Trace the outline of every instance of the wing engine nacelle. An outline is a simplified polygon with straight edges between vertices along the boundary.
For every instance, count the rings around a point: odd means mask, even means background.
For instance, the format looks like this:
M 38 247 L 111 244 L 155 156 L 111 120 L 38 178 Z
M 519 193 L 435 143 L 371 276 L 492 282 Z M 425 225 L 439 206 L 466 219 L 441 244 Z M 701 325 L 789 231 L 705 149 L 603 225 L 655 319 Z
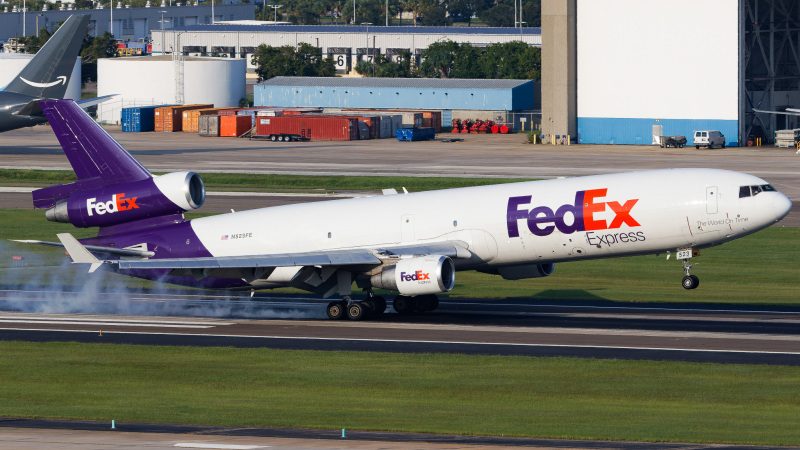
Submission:
M 180 213 L 199 208 L 204 203 L 205 197 L 204 183 L 200 175 L 194 172 L 176 172 L 144 180 L 107 186 L 78 192 L 61 201 L 46 211 L 46 217 L 49 221 L 70 223 L 77 227 L 102 227 L 154 217 Z
M 440 293 L 449 291 L 453 288 L 455 280 L 455 265 L 449 257 L 438 255 L 430 255 L 427 256 L 399 260 L 395 265 L 388 266 L 381 272 L 371 277 L 371 283 L 373 287 L 397 291 L 404 295 L 414 296 Z

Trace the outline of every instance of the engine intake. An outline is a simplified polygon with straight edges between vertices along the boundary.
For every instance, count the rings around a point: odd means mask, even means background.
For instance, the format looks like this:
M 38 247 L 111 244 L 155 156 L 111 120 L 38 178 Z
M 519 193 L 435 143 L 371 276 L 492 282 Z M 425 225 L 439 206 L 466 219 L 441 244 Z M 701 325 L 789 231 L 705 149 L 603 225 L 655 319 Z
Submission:
M 370 280 L 373 287 L 397 291 L 404 295 L 414 296 L 440 293 L 449 291 L 454 287 L 455 277 L 455 265 L 449 257 L 438 255 L 426 256 L 400 260 L 394 265 L 388 266 L 381 272 L 372 276 Z
M 102 188 L 75 193 L 46 211 L 46 218 L 51 221 L 69 223 L 77 227 L 102 227 L 154 217 L 180 213 L 199 208 L 204 203 L 205 197 L 204 183 L 200 175 L 194 172 L 176 172 L 144 180 L 102 187 Z

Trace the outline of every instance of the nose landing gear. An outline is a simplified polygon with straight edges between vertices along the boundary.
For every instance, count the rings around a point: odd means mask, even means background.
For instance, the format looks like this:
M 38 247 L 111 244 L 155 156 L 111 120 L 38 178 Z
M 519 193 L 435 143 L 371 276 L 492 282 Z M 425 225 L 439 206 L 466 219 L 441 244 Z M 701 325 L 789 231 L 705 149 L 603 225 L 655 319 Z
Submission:
M 689 290 L 697 288 L 699 285 L 699 277 L 690 274 L 690 270 L 695 264 L 689 264 L 688 259 L 683 259 L 683 267 L 686 274 L 683 278 L 682 283 L 683 288 Z

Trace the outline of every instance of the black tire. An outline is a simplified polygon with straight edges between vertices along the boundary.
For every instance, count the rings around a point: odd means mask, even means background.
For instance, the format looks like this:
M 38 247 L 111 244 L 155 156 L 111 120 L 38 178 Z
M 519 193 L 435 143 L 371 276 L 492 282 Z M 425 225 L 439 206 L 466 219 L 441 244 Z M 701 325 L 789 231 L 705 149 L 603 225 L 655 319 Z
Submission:
M 346 309 L 347 317 L 351 320 L 356 320 L 354 321 L 362 320 L 366 317 L 368 313 L 368 309 L 366 305 L 361 302 L 354 302 L 349 304 Z
M 696 145 L 696 149 L 699 149 L 701 147 L 698 145 Z
M 270 138 L 270 140 L 274 142 L 275 141 L 277 141 L 277 136 L 273 135 L 271 135 Z
M 402 314 L 408 314 L 414 311 L 414 302 L 412 298 L 404 295 L 399 295 L 395 297 L 393 303 L 393 307 L 397 313 Z
M 371 300 L 374 304 L 375 306 L 374 313 L 376 314 L 380 314 L 384 313 L 387 307 L 387 303 L 384 297 L 376 296 L 371 298 Z
M 335 301 L 328 304 L 326 311 L 328 318 L 334 320 L 338 320 L 344 318 L 345 314 L 345 308 L 346 306 L 344 302 L 339 301 Z
M 723 149 L 726 147 L 726 143 L 724 141 L 721 146 L 722 150 Z
M 691 275 L 689 276 L 685 276 L 682 280 L 682 284 L 683 288 L 688 290 L 695 289 L 699 283 L 699 279 L 695 276 Z
M 434 310 L 438 308 L 438 299 L 436 295 L 425 295 L 414 297 L 415 307 L 416 312 L 429 312 Z
M 696 289 L 699 285 L 699 279 L 698 277 L 694 275 L 690 275 L 690 278 L 692 278 L 694 282 L 692 289 Z

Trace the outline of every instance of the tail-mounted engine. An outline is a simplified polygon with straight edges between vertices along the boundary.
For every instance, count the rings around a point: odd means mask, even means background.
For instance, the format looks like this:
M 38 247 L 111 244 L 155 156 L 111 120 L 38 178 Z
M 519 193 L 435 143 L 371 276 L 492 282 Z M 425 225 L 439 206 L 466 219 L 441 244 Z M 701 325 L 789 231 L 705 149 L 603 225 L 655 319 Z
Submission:
M 440 293 L 449 291 L 454 287 L 455 277 L 455 265 L 449 257 L 437 255 L 426 256 L 399 260 L 395 265 L 385 267 L 382 272 L 372 276 L 370 280 L 373 287 L 397 291 L 404 295 L 414 296 Z
M 99 188 L 79 191 L 62 200 L 46 211 L 46 218 L 51 221 L 69 223 L 77 227 L 104 227 L 148 218 L 180 213 L 198 208 L 203 205 L 205 198 L 205 190 L 204 183 L 200 175 L 194 172 L 175 172 L 168 174 L 134 182 L 103 186 Z

